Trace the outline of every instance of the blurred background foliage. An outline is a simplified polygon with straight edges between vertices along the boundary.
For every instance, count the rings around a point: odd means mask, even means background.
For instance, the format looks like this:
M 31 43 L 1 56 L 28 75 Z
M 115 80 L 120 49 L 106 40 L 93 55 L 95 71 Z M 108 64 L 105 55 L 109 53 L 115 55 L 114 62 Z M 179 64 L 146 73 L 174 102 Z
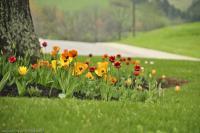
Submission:
M 38 0 L 30 0 L 32 14 L 36 31 L 39 36 L 43 38 L 68 40 L 83 41 L 91 42 L 119 40 L 124 37 L 129 36 L 132 30 L 133 21 L 132 14 L 132 0 L 77 0 L 44 0 L 46 1 Z M 200 0 L 134 0 L 136 9 L 135 12 L 135 27 L 136 33 L 141 32 L 147 31 L 172 25 L 182 24 L 188 22 L 200 21 Z

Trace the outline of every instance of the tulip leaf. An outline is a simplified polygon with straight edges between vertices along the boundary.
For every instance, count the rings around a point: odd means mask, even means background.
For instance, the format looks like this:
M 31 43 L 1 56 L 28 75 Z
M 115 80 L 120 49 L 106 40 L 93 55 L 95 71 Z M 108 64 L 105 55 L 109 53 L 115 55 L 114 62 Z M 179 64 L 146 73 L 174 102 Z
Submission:
M 1 81 L 0 82 L 0 93 L 6 84 L 10 76 L 10 72 L 7 72 L 3 77 Z
M 23 82 L 16 81 L 17 89 L 18 87 L 18 92 L 20 96 L 23 96 L 25 92 L 26 82 L 21 81 Z

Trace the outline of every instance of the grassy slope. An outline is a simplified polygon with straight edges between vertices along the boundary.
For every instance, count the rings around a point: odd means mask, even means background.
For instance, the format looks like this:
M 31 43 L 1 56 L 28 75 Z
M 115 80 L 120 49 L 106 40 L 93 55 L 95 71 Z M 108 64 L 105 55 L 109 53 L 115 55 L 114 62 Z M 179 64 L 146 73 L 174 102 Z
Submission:
M 153 104 L 121 102 L 86 101 L 81 101 L 73 99 L 69 99 L 61 100 L 57 99 L 31 98 L 0 98 L 0 130 L 5 129 L 31 129 L 36 128 L 43 129 L 47 132 L 55 133 L 56 132 L 100 132 L 140 132 L 144 129 L 144 132 L 150 131 L 154 132 L 158 131 L 169 132 L 176 132 L 186 133 L 191 132 L 196 133 L 200 132 L 200 108 L 199 103 L 200 89 L 199 84 L 200 66 L 200 62 L 175 61 L 155 60 L 155 66 L 148 66 L 151 68 L 157 68 L 159 74 L 165 74 L 169 76 L 177 77 L 189 80 L 191 82 L 187 85 L 183 86 L 181 91 L 178 95 L 172 90 L 166 90 L 164 98 L 160 102 Z
M 191 5 L 193 1 L 194 0 L 168 0 L 170 3 L 171 4 L 182 11 L 186 11 Z
M 108 5 L 110 0 L 80 0 L 82 1 L 78 0 L 59 0 L 59 2 L 54 0 L 48 0 L 44 1 L 40 0 L 33 0 L 31 1 L 36 1 L 39 5 L 43 6 L 47 5 L 52 6 L 52 5 L 56 6 L 61 9 L 65 11 L 72 10 L 77 10 L 93 5 L 98 5 L 103 7 Z M 190 6 L 193 0 L 169 0 L 169 2 L 177 8 L 184 11 Z
M 151 32 L 143 33 L 140 34 L 134 38 L 131 37 L 123 39 L 120 43 L 124 43 L 138 46 L 148 48 L 160 50 L 174 53 L 179 54 L 196 57 L 200 58 L 200 23 L 189 23 L 191 24 L 186 24 L 178 26 L 169 27 L 152 31 Z
M 86 8 L 92 6 L 94 6 L 105 7 L 109 4 L 108 0 L 100 0 L 102 1 L 96 0 L 80 0 L 82 1 L 78 0 L 59 0 L 59 2 L 55 0 L 48 0 L 48 2 L 46 1 L 39 0 L 35 0 L 36 3 L 41 6 L 54 6 L 64 11 L 74 11 Z

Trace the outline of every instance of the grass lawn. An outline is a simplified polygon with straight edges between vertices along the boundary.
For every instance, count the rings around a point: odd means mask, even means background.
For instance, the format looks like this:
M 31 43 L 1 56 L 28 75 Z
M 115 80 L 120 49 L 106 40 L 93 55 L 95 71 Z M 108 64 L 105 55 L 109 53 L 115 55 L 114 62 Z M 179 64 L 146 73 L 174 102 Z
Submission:
M 109 3 L 108 0 L 100 0 L 102 1 L 96 0 L 80 0 L 82 1 L 78 0 L 59 0 L 59 2 L 54 0 L 40 1 L 42 0 L 34 0 L 36 3 L 42 7 L 45 6 L 50 6 L 50 7 L 54 6 L 61 10 L 66 11 L 75 11 L 88 8 L 89 7 L 93 6 L 97 6 L 101 8 L 108 6 Z
M 138 46 L 153 49 L 160 50 L 177 54 L 185 55 L 195 57 L 200 58 L 200 23 L 189 23 L 191 24 L 186 24 L 182 25 L 169 27 L 160 29 L 145 33 L 138 34 L 135 38 L 131 37 L 125 38 L 120 41 L 122 43 Z
M 175 93 L 174 89 L 165 90 L 165 94 L 163 98 L 159 100 L 159 102 L 153 104 L 147 103 L 116 102 L 116 101 L 111 102 L 99 101 L 84 101 L 73 99 L 66 99 L 62 100 L 58 99 L 38 98 L 0 98 L 0 131 L 6 131 L 6 129 L 18 129 L 22 130 L 35 129 L 42 129 L 46 132 L 50 132 L 54 133 L 61 132 L 92 132 L 96 133 L 109 132 L 117 132 L 121 133 L 132 132 L 136 133 L 151 132 L 187 133 L 191 132 L 196 133 L 200 132 L 200 92 L 199 82 L 200 70 L 200 62 L 177 61 L 159 60 L 155 60 L 155 64 L 147 67 L 150 68 L 156 68 L 159 75 L 165 74 L 166 76 L 179 78 L 188 80 L 190 83 L 186 85 L 182 86 L 180 93 Z

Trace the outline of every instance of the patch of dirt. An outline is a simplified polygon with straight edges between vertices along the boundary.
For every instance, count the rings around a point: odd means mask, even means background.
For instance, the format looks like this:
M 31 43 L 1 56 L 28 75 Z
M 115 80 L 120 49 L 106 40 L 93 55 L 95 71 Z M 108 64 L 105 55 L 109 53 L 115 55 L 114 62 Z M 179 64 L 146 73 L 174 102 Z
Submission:
M 168 77 L 170 78 L 166 78 L 164 79 L 160 78 L 157 80 L 159 85 L 160 83 L 161 85 L 161 87 L 164 88 L 169 88 L 174 87 L 178 85 L 180 86 L 189 83 L 187 82 L 189 81 L 175 78 Z

